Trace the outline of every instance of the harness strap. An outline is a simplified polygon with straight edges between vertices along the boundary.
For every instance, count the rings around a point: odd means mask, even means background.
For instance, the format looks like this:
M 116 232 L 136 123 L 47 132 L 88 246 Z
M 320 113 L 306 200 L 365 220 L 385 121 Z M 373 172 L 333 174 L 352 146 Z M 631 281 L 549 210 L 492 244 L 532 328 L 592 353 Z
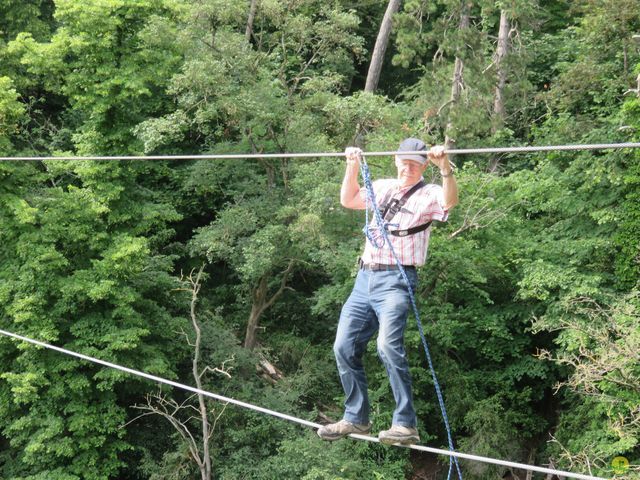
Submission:
M 382 215 L 383 218 L 387 223 L 391 221 L 395 215 L 399 212 L 413 194 L 426 185 L 423 179 L 421 180 L 404 194 L 400 199 L 394 198 L 386 202 Z M 403 237 L 415 234 L 427 229 L 431 226 L 432 222 L 428 222 L 408 229 L 398 230 L 386 230 L 392 235 L 398 237 Z
M 387 202 L 384 208 L 382 215 L 383 219 L 388 222 L 396 215 L 414 193 L 426 185 L 424 181 L 425 180 L 421 180 L 404 194 L 400 199 L 394 198 Z
M 432 222 L 430 221 L 428 222 L 408 229 L 400 230 L 387 230 L 392 235 L 398 237 L 403 237 L 415 234 L 427 229 L 431 226 Z

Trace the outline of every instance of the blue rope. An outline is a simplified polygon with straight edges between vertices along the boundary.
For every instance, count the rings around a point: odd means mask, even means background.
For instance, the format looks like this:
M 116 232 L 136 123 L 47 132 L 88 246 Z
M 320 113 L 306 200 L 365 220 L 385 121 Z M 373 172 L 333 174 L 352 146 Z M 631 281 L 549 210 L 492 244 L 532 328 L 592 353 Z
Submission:
M 451 431 L 441 390 L 433 364 L 428 345 L 423 329 L 418 309 L 410 282 L 390 240 L 388 235 L 388 227 L 397 225 L 386 222 L 382 217 L 376 201 L 368 165 L 363 155 L 360 164 L 363 181 L 367 192 L 365 210 L 365 226 L 363 230 L 367 238 L 375 248 L 382 248 L 386 243 L 390 249 L 403 278 L 407 285 L 409 295 L 413 309 L 422 343 L 424 348 L 434 384 L 440 408 L 447 433 L 449 448 L 450 451 L 455 451 Z M 450 480 L 453 466 L 455 464 L 459 480 L 462 480 L 462 473 L 458 462 L 457 457 L 450 457 L 447 480 Z M 369 224 L 369 205 L 373 206 L 372 207 L 377 226 L 374 230 Z

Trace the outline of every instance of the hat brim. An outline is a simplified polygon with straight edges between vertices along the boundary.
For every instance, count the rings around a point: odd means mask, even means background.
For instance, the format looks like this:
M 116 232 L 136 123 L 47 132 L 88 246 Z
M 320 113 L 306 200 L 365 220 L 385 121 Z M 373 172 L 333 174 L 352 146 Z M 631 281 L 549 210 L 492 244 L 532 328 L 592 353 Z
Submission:
M 422 156 L 417 154 L 400 154 L 396 157 L 402 160 L 410 160 L 415 161 L 423 165 L 427 163 L 427 159 L 426 156 Z

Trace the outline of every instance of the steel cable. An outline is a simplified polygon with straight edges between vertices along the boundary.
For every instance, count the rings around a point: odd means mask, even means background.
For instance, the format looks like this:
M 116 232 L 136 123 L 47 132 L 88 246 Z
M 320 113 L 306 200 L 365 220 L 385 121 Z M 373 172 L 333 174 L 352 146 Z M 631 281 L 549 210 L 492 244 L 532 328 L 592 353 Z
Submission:
M 316 152 L 314 153 L 280 153 L 246 154 L 242 153 L 224 154 L 174 155 L 134 155 L 94 156 L 63 155 L 59 156 L 6 156 L 0 157 L 0 161 L 6 162 L 13 161 L 50 161 L 54 160 L 79 161 L 118 161 L 133 160 L 137 161 L 206 160 L 245 159 L 269 159 L 343 157 L 345 152 Z M 599 144 L 585 144 L 541 146 L 500 147 L 455 149 L 445 150 L 445 154 L 454 155 L 502 153 L 524 153 L 558 151 L 600 150 L 613 149 L 640 148 L 640 143 L 629 143 Z M 368 156 L 391 156 L 399 154 L 417 154 L 424 155 L 424 151 L 379 151 L 375 152 L 364 152 Z
M 167 379 L 76 352 L 4 330 L 0 329 L 0 334 L 11 338 L 32 344 L 93 363 L 117 370 L 150 380 L 211 398 L 215 400 L 236 405 L 248 409 L 313 428 L 320 428 L 320 424 L 244 402 L 183 384 Z M 605 478 L 553 469 L 469 454 L 419 445 L 400 446 L 409 449 L 486 463 L 555 475 L 559 477 L 575 478 L 579 480 L 607 480 Z M 349 436 L 355 439 L 378 443 L 378 438 L 365 435 L 352 434 Z

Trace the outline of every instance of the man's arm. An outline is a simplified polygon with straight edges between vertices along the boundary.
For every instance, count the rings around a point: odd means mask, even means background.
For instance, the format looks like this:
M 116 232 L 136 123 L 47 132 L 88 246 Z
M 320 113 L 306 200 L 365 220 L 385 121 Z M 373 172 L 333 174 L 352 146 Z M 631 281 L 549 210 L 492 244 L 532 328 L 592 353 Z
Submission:
M 442 177 L 442 182 L 444 201 L 445 204 L 443 206 L 446 210 L 450 210 L 458 204 L 458 188 L 448 156 L 444 152 L 444 146 L 436 146 L 429 149 L 428 156 L 432 162 L 439 167 Z
M 344 178 L 341 186 L 340 199 L 341 205 L 347 208 L 361 210 L 365 209 L 365 203 L 360 194 L 360 186 L 358 182 L 359 166 L 358 160 L 363 152 L 358 148 L 350 147 L 345 150 L 346 160 L 346 169 Z

